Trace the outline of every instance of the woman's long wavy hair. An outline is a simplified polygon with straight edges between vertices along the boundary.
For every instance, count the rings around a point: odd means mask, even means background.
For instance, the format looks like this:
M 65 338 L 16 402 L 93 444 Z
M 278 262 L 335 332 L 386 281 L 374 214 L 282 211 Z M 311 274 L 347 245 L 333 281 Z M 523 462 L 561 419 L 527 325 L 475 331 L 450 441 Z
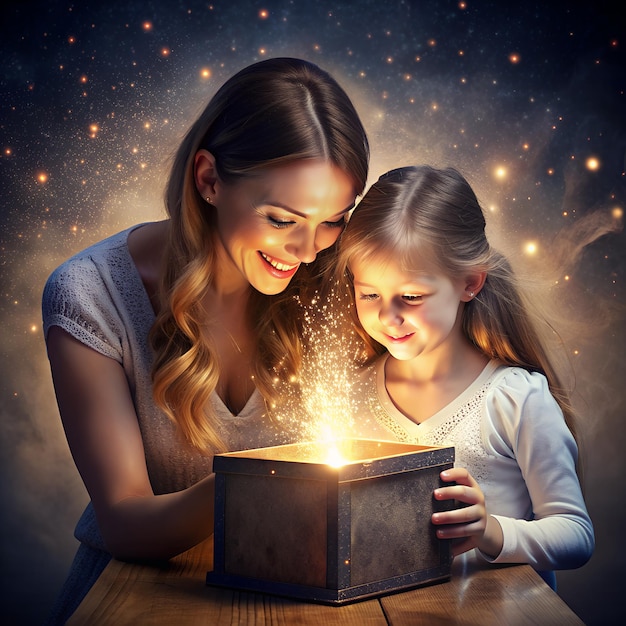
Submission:
M 219 363 L 214 347 L 200 330 L 206 321 L 201 302 L 215 275 L 215 221 L 213 213 L 195 186 L 194 158 L 199 149 L 206 149 L 215 157 L 218 176 L 224 183 L 234 183 L 268 168 L 308 159 L 323 159 L 344 171 L 353 180 L 355 197 L 362 193 L 367 179 L 369 150 L 366 133 L 349 97 L 331 76 L 312 63 L 297 59 L 275 58 L 254 64 L 238 72 L 220 88 L 185 136 L 175 155 L 166 190 L 165 201 L 170 220 L 169 238 L 165 254 L 158 315 L 151 332 L 151 343 L 155 353 L 152 375 L 155 401 L 168 415 L 191 444 L 202 450 L 224 448 L 207 400 L 219 382 Z M 334 246 L 319 254 L 315 263 L 300 268 L 286 291 L 274 296 L 266 296 L 251 289 L 247 314 L 256 339 L 256 353 L 253 359 L 254 380 L 269 408 L 278 402 L 280 385 L 296 376 L 300 363 L 300 328 L 297 299 L 308 289 L 314 290 L 324 275 L 336 250 Z
M 351 284 L 350 264 L 355 259 L 366 261 L 385 253 L 408 269 L 416 266 L 416 259 L 428 258 L 448 277 L 459 277 L 475 271 L 485 271 L 487 276 L 484 286 L 476 297 L 463 305 L 462 326 L 465 336 L 487 357 L 545 375 L 551 391 L 562 410 L 569 428 L 575 434 L 573 408 L 554 361 L 548 353 L 546 338 L 555 333 L 547 321 L 537 317 L 507 259 L 490 246 L 485 231 L 485 218 L 475 194 L 466 179 L 454 168 L 436 169 L 429 166 L 399 168 L 383 175 L 368 191 L 355 210 L 340 240 L 337 273 Z M 387 349 L 368 336 L 359 324 L 354 303 L 351 309 L 356 328 L 365 343 L 364 362 L 370 362 Z

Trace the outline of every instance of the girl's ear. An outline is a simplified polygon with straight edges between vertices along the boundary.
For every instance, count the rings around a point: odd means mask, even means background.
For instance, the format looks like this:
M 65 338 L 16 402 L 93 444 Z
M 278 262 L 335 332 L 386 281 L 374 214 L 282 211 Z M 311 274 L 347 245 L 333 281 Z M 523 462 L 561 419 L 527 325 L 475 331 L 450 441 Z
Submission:
M 468 302 L 472 300 L 480 291 L 483 288 L 487 275 L 485 271 L 474 272 L 466 277 L 464 292 L 461 297 L 461 301 Z
M 194 163 L 194 175 L 196 187 L 201 196 L 208 202 L 211 203 L 216 194 L 215 184 L 218 180 L 215 157 L 208 150 L 202 149 L 196 153 Z

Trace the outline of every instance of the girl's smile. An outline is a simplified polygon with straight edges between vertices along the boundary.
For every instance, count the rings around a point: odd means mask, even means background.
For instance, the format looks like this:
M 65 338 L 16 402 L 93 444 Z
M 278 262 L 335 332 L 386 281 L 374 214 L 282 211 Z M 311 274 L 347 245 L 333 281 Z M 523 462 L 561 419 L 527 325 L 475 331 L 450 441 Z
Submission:
M 379 254 L 365 262 L 357 261 L 350 264 L 354 282 L 356 310 L 361 324 L 366 332 L 379 343 L 386 347 L 392 356 L 399 360 L 410 360 L 422 355 L 440 351 L 441 347 L 463 337 L 458 323 L 459 313 L 465 292 L 463 280 L 451 280 L 430 264 L 425 264 L 413 271 L 406 270 L 387 255 Z

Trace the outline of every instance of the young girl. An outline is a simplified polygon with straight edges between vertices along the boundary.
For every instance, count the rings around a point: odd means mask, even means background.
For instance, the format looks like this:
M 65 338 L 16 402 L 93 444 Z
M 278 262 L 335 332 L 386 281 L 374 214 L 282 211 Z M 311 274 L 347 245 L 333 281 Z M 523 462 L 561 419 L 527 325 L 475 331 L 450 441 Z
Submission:
M 213 453 L 273 444 L 284 435 L 268 417 L 268 408 L 280 402 L 280 381 L 288 383 L 297 372 L 302 351 L 297 299 L 320 283 L 326 249 L 331 257 L 348 213 L 367 180 L 369 149 L 363 126 L 346 93 L 332 77 L 315 65 L 298 59 L 281 58 L 263 61 L 241 70 L 219 89 L 183 140 L 175 156 L 166 191 L 167 220 L 134 226 L 72 257 L 51 275 L 43 295 L 44 330 L 58 404 L 69 446 L 91 500 L 75 531 L 81 544 L 50 622 L 64 623 L 112 556 L 124 560 L 166 559 L 197 544 L 213 532 Z
M 576 471 L 577 447 L 571 428 L 572 411 L 507 261 L 486 240 L 484 215 L 468 182 L 455 170 L 424 167 L 404 167 L 385 174 L 374 184 L 355 210 L 340 241 L 339 274 L 347 276 L 353 290 L 356 325 L 365 342 L 366 368 L 360 391 L 366 402 L 364 421 L 374 424 L 372 433 L 427 445 L 454 444 L 456 455 L 455 468 L 441 473 L 442 481 L 457 483 L 437 489 L 433 495 L 439 500 L 455 499 L 464 507 L 432 515 L 439 537 L 455 539 L 455 555 L 476 548 L 485 559 L 495 563 L 529 563 L 554 586 L 553 570 L 581 567 L 590 557 L 594 548 L 593 527 L 586 509 Z

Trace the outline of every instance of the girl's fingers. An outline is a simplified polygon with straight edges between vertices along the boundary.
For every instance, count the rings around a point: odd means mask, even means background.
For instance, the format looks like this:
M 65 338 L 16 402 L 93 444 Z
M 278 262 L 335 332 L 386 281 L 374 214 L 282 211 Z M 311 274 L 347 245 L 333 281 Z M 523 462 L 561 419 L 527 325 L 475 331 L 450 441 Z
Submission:
M 440 473 L 440 478 L 445 482 L 455 482 L 460 485 L 464 485 L 468 487 L 477 487 L 478 484 L 465 468 L 458 467 L 445 470 Z
M 450 524 L 466 524 L 478 521 L 484 517 L 484 508 L 474 505 L 473 506 L 465 507 L 449 511 L 433 513 L 431 518 L 433 523 L 437 525 Z
M 456 500 L 468 504 L 478 504 L 484 502 L 484 497 L 481 490 L 477 488 L 460 485 L 453 486 L 439 488 L 434 490 L 434 498 L 440 501 L 447 500 Z

